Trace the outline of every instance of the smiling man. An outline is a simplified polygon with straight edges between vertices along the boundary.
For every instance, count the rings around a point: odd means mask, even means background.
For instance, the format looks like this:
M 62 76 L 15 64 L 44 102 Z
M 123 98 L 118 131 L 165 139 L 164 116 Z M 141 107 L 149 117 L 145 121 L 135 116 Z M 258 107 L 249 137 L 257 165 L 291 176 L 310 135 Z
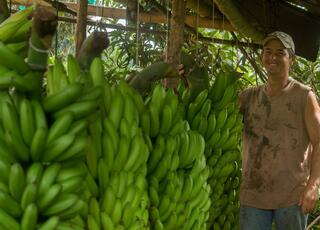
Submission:
M 315 209 L 318 198 L 318 189 L 320 182 L 320 109 L 315 95 L 311 88 L 290 77 L 290 69 L 295 59 L 295 47 L 291 36 L 283 32 L 276 32 L 270 34 L 263 40 L 262 63 L 267 73 L 268 79 L 266 84 L 249 88 L 243 91 L 239 97 L 239 104 L 244 118 L 243 149 L 243 174 L 240 192 L 240 230 L 271 230 L 272 222 L 275 222 L 276 230 L 300 230 L 305 229 L 307 222 L 307 215 Z

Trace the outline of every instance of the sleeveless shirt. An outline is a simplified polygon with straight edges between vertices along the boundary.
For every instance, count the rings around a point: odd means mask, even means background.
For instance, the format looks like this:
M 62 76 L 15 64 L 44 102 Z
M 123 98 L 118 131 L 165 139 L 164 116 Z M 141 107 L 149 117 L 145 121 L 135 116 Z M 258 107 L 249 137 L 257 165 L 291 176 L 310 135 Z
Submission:
M 272 97 L 268 97 L 265 92 L 265 85 L 252 87 L 242 92 L 241 97 L 243 99 L 240 108 L 244 119 L 243 143 L 242 180 L 240 190 L 240 202 L 241 204 L 263 209 L 275 209 L 287 207 L 298 203 L 307 181 L 310 173 L 310 163 L 311 147 L 304 120 L 304 112 L 308 93 L 311 89 L 296 80 L 289 78 L 289 82 L 279 95 Z

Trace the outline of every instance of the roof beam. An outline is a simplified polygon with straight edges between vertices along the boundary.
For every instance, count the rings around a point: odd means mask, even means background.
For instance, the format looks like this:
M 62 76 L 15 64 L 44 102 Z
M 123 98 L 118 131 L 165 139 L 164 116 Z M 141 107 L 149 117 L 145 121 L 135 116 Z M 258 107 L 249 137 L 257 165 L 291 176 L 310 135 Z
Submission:
M 213 28 L 221 30 L 230 31 L 235 31 L 234 27 L 230 23 L 228 20 L 215 19 L 214 21 L 210 19 L 206 18 L 198 17 L 196 16 L 186 15 L 185 19 L 185 23 L 189 26 L 195 28 Z M 97 16 L 105 18 L 120 19 L 127 20 L 127 9 L 113 8 L 98 6 L 88 5 L 88 16 Z M 140 11 L 139 16 L 139 21 L 145 23 L 153 23 L 166 24 L 168 20 L 167 20 L 166 16 L 159 12 L 146 12 Z M 34 0 L 12 0 L 13 4 L 28 5 L 32 5 Z M 63 3 L 67 8 L 73 10 L 71 11 L 77 12 L 77 3 Z M 40 0 L 36 1 L 41 3 L 46 1 Z

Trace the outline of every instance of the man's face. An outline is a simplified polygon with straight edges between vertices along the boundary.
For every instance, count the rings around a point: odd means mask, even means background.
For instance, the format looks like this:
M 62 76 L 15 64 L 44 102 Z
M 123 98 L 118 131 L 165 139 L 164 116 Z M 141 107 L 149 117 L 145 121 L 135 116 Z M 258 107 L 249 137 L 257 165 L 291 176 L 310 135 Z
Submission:
M 263 48 L 262 57 L 262 62 L 269 76 L 270 75 L 278 75 L 283 76 L 281 75 L 289 73 L 289 69 L 293 62 L 293 57 L 290 57 L 288 50 L 286 49 L 280 40 L 276 39 L 272 39 L 265 44 Z

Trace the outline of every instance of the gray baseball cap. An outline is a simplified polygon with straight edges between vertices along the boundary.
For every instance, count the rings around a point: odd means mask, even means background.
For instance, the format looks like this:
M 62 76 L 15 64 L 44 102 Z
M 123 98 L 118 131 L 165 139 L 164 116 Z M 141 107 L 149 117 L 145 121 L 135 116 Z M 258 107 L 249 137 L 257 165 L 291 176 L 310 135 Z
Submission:
M 285 48 L 290 49 L 294 54 L 295 52 L 295 46 L 292 37 L 288 34 L 283 32 L 277 31 L 270 33 L 266 36 L 262 42 L 263 47 L 268 41 L 269 41 L 273 39 L 279 39 L 285 47 Z

